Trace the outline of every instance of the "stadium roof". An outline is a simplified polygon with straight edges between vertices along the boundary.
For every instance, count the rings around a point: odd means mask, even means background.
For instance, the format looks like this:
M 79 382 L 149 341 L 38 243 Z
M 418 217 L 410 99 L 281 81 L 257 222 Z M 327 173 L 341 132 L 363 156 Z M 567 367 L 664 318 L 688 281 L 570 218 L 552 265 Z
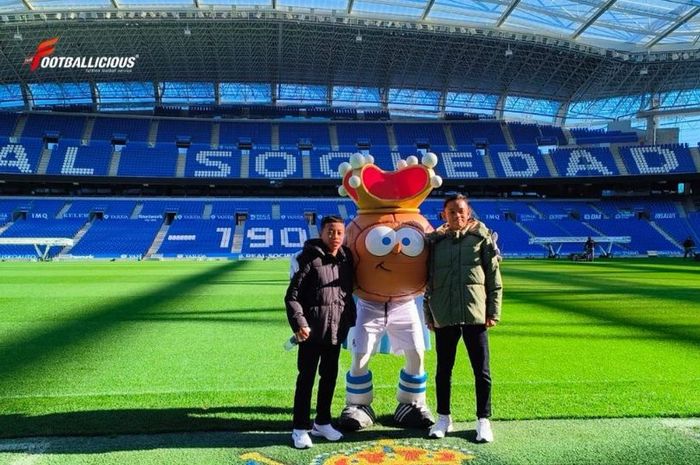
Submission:
M 125 11 L 137 9 L 161 10 L 191 8 L 200 11 L 206 11 L 245 8 L 268 8 L 284 12 L 304 11 L 344 13 L 353 17 L 419 21 L 428 24 L 443 24 L 497 28 L 505 31 L 542 33 L 556 37 L 623 50 L 662 49 L 676 48 L 695 49 L 699 47 L 700 27 L 700 0 L 422 0 L 187 0 L 0 0 L 0 11 L 5 13 L 106 10 Z
M 217 103 L 220 83 L 271 83 L 273 101 L 279 97 L 275 86 L 283 83 L 379 90 L 381 100 L 386 103 L 389 93 L 406 89 L 437 93 L 442 108 L 450 94 L 515 96 L 563 103 L 640 95 L 645 103 L 652 94 L 700 89 L 700 0 L 344 0 L 0 0 L 0 85 L 20 84 L 24 101 L 33 84 L 52 83 L 89 84 L 90 93 L 95 95 L 97 82 L 151 82 L 157 95 L 160 82 L 211 82 Z M 30 63 L 42 41 L 58 37 L 53 57 L 136 56 L 136 65 L 127 72 L 96 72 L 79 67 L 60 67 L 30 70 Z

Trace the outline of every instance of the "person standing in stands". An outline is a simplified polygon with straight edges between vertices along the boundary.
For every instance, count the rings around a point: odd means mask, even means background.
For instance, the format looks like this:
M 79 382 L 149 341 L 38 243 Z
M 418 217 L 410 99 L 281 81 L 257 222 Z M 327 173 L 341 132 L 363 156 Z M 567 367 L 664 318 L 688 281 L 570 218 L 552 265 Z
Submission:
M 684 254 L 683 258 L 685 259 L 688 257 L 692 258 L 696 255 L 694 253 L 695 243 L 691 236 L 688 236 L 684 242 L 683 241 Z
M 453 431 L 450 406 L 452 373 L 459 339 L 464 341 L 475 379 L 476 395 L 476 441 L 493 442 L 493 434 L 489 418 L 491 414 L 491 379 L 489 361 L 488 329 L 496 325 L 501 316 L 502 285 L 498 255 L 492 233 L 484 224 L 473 218 L 465 195 L 455 194 L 444 201 L 442 217 L 447 223 L 426 237 L 430 251 L 428 284 L 424 297 L 424 309 L 426 325 L 435 333 L 437 364 L 435 381 L 436 385 L 438 419 L 429 432 L 430 437 L 443 438 L 447 432 Z
M 298 372 L 293 409 L 293 429 L 292 436 L 294 447 L 300 449 L 312 447 L 313 443 L 309 434 L 333 441 L 341 440 L 342 434 L 331 426 L 331 404 L 336 384 L 340 348 L 350 329 L 355 324 L 356 314 L 355 304 L 353 299 L 354 273 L 353 259 L 350 250 L 342 245 L 345 233 L 345 226 L 342 219 L 336 216 L 327 216 L 322 219 L 320 238 L 307 240 L 302 251 L 297 258 L 298 268 L 292 277 L 284 299 L 289 323 L 299 344 L 297 363 Z M 310 409 L 312 392 L 317 370 L 320 376 L 318 389 L 315 420 L 312 427 L 310 420 Z

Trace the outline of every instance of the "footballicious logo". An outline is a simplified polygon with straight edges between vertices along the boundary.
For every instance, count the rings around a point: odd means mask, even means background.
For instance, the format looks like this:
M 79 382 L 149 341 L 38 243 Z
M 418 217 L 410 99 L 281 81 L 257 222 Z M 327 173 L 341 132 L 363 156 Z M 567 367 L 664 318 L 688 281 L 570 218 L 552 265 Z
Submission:
M 23 64 L 29 64 L 31 73 L 35 71 L 39 68 L 44 69 L 84 69 L 91 72 L 113 71 L 128 72 L 135 66 L 138 55 L 125 57 L 115 56 L 79 56 L 75 57 L 59 56 L 52 56 L 55 51 L 55 47 L 60 38 L 55 37 L 40 42 L 36 50 L 34 55 L 26 58 Z

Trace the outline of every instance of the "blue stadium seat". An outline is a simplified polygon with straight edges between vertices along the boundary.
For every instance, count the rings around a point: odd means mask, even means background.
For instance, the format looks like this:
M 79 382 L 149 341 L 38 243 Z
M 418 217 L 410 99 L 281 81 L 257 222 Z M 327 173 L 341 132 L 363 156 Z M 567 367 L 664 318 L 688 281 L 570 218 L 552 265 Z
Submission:
M 315 149 L 322 149 L 326 150 L 330 149 L 329 125 L 325 123 L 279 123 L 279 135 L 280 149 L 287 150 L 297 150 L 300 140 L 307 140 L 312 144 Z
M 61 139 L 58 145 L 53 149 L 50 161 L 47 170 L 47 174 L 78 176 L 104 176 L 108 175 L 109 165 L 111 158 L 113 147 L 109 141 L 99 140 L 92 140 L 88 146 L 81 146 L 80 140 L 72 139 Z
M 251 220 L 246 223 L 246 228 L 241 257 L 246 258 L 253 258 L 265 256 L 290 256 L 302 249 L 304 243 L 309 237 L 307 221 L 301 220 L 271 220 L 259 221 Z
M 477 121 L 462 123 L 451 122 L 453 136 L 457 145 L 474 145 L 479 141 L 485 141 L 490 145 L 506 145 L 507 143 L 501 129 L 500 121 Z
M 303 171 L 301 156 L 297 151 L 252 150 L 250 154 L 250 171 L 249 173 L 251 178 L 279 179 L 292 178 L 302 178 Z
M 76 139 L 81 139 L 85 126 L 86 116 L 75 116 L 56 114 L 29 114 L 21 137 L 29 137 L 42 138 L 47 132 L 57 132 L 61 138 Z
M 122 150 L 118 173 L 119 176 L 156 177 L 174 177 L 175 175 L 178 152 L 177 148 L 174 143 L 157 145 L 149 149 L 148 144 L 139 142 L 130 142 Z
M 535 124 L 527 124 L 516 122 L 508 122 L 507 124 L 513 139 L 516 145 L 530 145 L 537 144 L 542 136 L 539 126 Z
M 687 145 L 673 144 L 664 145 L 632 147 L 622 147 L 619 149 L 622 158 L 630 174 L 663 174 L 697 172 Z
M 358 141 L 363 140 L 371 144 L 372 148 L 379 145 L 384 146 L 388 146 L 389 142 L 385 123 L 336 123 L 336 129 L 338 138 L 338 142 L 341 146 L 345 145 L 347 146 L 356 147 Z
M 506 146 L 501 146 L 495 145 L 489 147 L 490 155 L 497 177 L 514 178 L 536 178 L 549 177 L 549 172 L 543 158 L 539 152 L 536 145 L 520 146 L 515 150 L 511 150 Z
M 208 257 L 225 257 L 231 255 L 232 242 L 235 225 L 233 221 L 224 219 L 214 220 L 206 220 L 201 219 L 177 219 L 171 224 L 167 234 L 157 253 L 165 257 L 187 258 Z
M 22 138 L 19 142 L 15 143 L 9 142 L 8 138 L 0 138 L 0 173 L 17 174 L 32 174 L 36 173 L 42 149 L 44 145 L 42 139 L 32 138 Z
M 620 174 L 612 155 L 609 149 L 604 147 L 586 147 L 588 148 L 566 149 L 558 149 L 552 152 L 551 156 L 560 176 L 567 177 L 600 176 L 615 176 Z
M 237 150 L 240 138 L 244 138 L 249 139 L 252 143 L 254 148 L 261 150 L 269 150 L 271 147 L 271 123 L 237 122 L 220 122 L 219 141 L 220 146 L 224 148 L 233 148 Z
M 125 135 L 128 141 L 133 142 L 147 142 L 150 128 L 150 119 L 138 118 L 102 117 L 97 117 L 94 124 L 91 139 L 98 139 L 111 141 L 115 134 Z
M 414 146 L 418 142 L 426 142 L 431 145 L 448 145 L 447 139 L 445 135 L 442 123 L 394 123 L 393 126 L 397 142 L 400 145 Z
M 235 149 L 221 149 L 215 150 L 211 149 L 209 145 L 199 144 L 192 144 L 187 150 L 187 155 L 185 169 L 185 176 L 196 178 L 236 178 L 240 177 L 241 163 L 241 155 L 239 150 Z
M 157 139 L 157 143 L 174 143 L 180 137 L 188 139 L 194 144 L 210 144 L 211 140 L 212 126 L 212 121 L 206 121 L 174 120 L 165 119 L 159 120 Z
M 124 258 L 139 259 L 146 253 L 162 223 L 161 221 L 132 220 L 124 219 L 108 219 L 95 221 L 87 232 L 71 251 L 71 255 L 99 258 Z

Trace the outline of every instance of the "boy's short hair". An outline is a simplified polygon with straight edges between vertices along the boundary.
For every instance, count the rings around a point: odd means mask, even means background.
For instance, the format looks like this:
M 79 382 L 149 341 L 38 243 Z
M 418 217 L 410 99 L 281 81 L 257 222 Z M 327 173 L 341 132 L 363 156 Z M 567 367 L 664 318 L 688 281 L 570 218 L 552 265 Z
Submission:
M 449 203 L 454 201 L 463 200 L 468 204 L 468 200 L 466 196 L 460 193 L 449 193 L 445 199 L 443 203 L 443 211 Z
M 328 216 L 324 216 L 321 222 L 321 229 L 324 229 L 327 224 L 336 223 L 340 223 L 344 225 L 344 221 L 340 216 L 334 215 L 326 215 Z

